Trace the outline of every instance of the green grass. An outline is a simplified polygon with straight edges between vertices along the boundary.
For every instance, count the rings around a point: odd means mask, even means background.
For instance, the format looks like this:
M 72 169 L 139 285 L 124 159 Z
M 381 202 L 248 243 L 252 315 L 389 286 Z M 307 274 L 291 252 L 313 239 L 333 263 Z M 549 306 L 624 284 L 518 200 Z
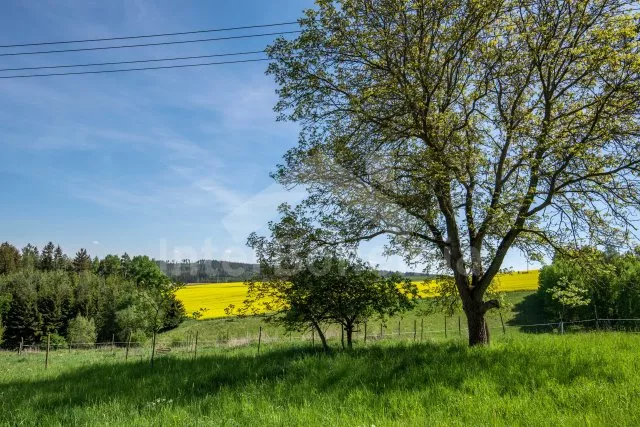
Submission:
M 389 342 L 358 348 L 352 352 L 337 351 L 327 355 L 302 345 L 269 345 L 258 355 L 254 346 L 231 349 L 203 349 L 195 361 L 184 352 L 160 357 L 152 371 L 141 352 L 125 363 L 123 350 L 55 352 L 51 355 L 49 370 L 43 370 L 44 354 L 0 353 L 0 424 L 8 425 L 290 425 L 406 426 L 411 425 L 640 425 L 640 376 L 639 363 L 640 335 L 620 333 L 581 333 L 561 336 L 525 334 L 497 336 L 491 347 L 469 349 L 460 339 L 447 342 L 399 343 Z

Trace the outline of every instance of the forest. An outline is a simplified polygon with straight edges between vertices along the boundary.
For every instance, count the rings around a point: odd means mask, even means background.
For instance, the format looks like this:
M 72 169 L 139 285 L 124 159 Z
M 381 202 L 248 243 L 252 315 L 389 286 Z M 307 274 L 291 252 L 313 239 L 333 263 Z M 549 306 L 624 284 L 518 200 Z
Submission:
M 108 255 L 101 259 L 97 257 L 92 258 L 85 249 L 80 249 L 72 259 L 59 247 L 50 242 L 40 250 L 35 246 L 29 244 L 20 250 L 10 243 L 6 242 L 0 245 L 0 341 L 4 347 L 14 348 L 21 342 L 28 344 L 38 344 L 48 336 L 53 344 L 58 345 L 92 343 L 98 341 L 126 341 L 143 342 L 156 331 L 167 330 L 178 326 L 185 316 L 183 305 L 175 296 L 175 292 L 181 285 L 164 274 L 153 260 L 146 256 Z

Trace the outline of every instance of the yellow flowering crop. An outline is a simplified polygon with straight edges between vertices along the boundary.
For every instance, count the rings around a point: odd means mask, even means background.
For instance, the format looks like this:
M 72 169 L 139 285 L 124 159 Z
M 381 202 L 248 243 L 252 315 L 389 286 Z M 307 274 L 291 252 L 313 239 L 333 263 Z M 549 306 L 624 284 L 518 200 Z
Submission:
M 241 307 L 246 297 L 247 286 L 242 282 L 227 283 L 195 284 L 186 286 L 177 292 L 177 296 L 183 303 L 189 315 L 202 309 L 207 309 L 203 314 L 202 319 L 226 317 L 225 309 L 232 303 L 237 308 Z M 527 272 L 520 272 L 500 274 L 497 278 L 499 290 L 507 292 L 520 291 L 532 291 L 538 289 L 538 282 L 539 270 Z M 435 291 L 435 283 L 416 281 L 415 284 L 423 296 L 433 296 Z

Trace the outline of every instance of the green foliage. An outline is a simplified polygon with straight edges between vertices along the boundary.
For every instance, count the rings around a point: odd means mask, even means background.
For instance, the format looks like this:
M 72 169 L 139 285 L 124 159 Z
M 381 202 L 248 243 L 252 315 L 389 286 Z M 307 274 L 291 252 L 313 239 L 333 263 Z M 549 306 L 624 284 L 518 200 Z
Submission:
M 274 177 L 285 186 L 305 186 L 310 196 L 281 221 L 292 236 L 314 224 L 313 240 L 320 244 L 357 244 L 383 234 L 390 238 L 389 251 L 409 260 L 429 264 L 454 278 L 470 323 L 470 344 L 488 342 L 481 316 L 497 304 L 484 297 L 511 247 L 517 247 L 533 259 L 554 248 L 592 244 L 613 244 L 627 240 L 640 206 L 640 31 L 635 0 L 550 2 L 496 1 L 401 1 L 321 0 L 300 19 L 301 34 L 295 38 L 280 38 L 266 50 L 271 60 L 268 70 L 278 84 L 278 118 L 298 123 L 300 130 L 299 143 L 287 152 Z
M 67 340 L 69 344 L 74 345 L 80 344 L 85 345 L 88 347 L 97 341 L 97 335 L 96 326 L 94 320 L 86 318 L 81 315 L 78 315 L 69 322 L 67 333 Z
M 41 270 L 48 271 L 55 269 L 54 257 L 55 247 L 53 242 L 49 242 L 42 250 L 41 255 L 40 253 L 39 267 Z
M 397 275 L 384 277 L 361 261 L 350 261 L 329 256 L 316 259 L 306 267 L 292 272 L 286 272 L 279 266 L 267 266 L 263 258 L 263 276 L 258 280 L 248 282 L 249 287 L 244 307 L 239 310 L 241 314 L 268 312 L 274 321 L 291 329 L 300 330 L 315 329 L 326 350 L 327 344 L 322 330 L 324 325 L 336 323 L 344 328 L 348 347 L 352 349 L 352 337 L 355 327 L 373 317 L 382 318 L 411 309 L 415 304 L 418 289 L 409 280 Z
M 7 242 L 5 242 L 0 245 L 0 274 L 6 274 L 11 273 L 16 271 L 20 268 L 21 262 L 21 256 L 17 248 Z
M 80 250 L 71 264 L 61 249 L 50 242 L 41 253 L 30 244 L 25 247 L 14 272 L 0 275 L 0 320 L 4 326 L 3 337 L 5 347 L 15 347 L 23 337 L 26 343 L 41 343 L 48 334 L 65 336 L 69 333 L 68 329 L 78 316 L 91 320 L 97 336 L 92 340 L 110 340 L 114 334 L 124 341 L 131 332 L 149 334 L 154 330 L 164 330 L 175 328 L 185 318 L 184 307 L 175 297 L 175 290 L 179 288 L 162 273 L 152 260 L 146 257 L 137 257 L 132 260 L 111 255 L 102 260 L 92 261 L 84 249 Z M 6 253 L 15 253 L 8 244 L 4 246 Z
M 72 262 L 74 271 L 78 273 L 87 271 L 91 271 L 93 266 L 91 258 L 87 253 L 86 249 L 82 248 L 76 253 L 76 255 Z
M 552 264 L 543 268 L 540 273 L 540 285 L 538 293 L 544 303 L 546 309 L 551 316 L 562 314 L 566 320 L 595 317 L 596 312 L 600 318 L 635 318 L 640 316 L 640 257 L 636 251 L 620 255 L 610 250 L 602 251 L 587 247 L 579 250 L 562 253 L 555 256 Z
M 60 335 L 56 333 L 53 333 L 48 336 L 49 343 L 52 349 L 59 349 L 67 347 L 68 343 L 64 336 Z M 45 338 L 46 342 L 47 338 Z

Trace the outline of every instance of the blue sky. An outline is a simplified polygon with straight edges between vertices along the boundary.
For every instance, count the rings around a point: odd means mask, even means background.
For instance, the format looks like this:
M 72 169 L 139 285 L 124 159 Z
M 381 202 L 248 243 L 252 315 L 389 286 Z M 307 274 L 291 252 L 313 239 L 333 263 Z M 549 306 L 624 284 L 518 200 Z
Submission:
M 252 253 L 243 245 L 250 231 L 263 230 L 267 221 L 275 218 L 275 209 L 282 201 L 294 202 L 302 197 L 302 192 L 287 193 L 268 177 L 286 149 L 296 144 L 296 125 L 276 122 L 272 108 L 276 100 L 274 83 L 264 74 L 265 62 L 200 68 L 97 75 L 0 80 L 0 179 L 2 183 L 0 210 L 0 239 L 23 247 L 28 241 L 41 246 L 50 240 L 59 243 L 69 254 L 85 246 L 93 256 L 114 253 L 146 254 L 160 259 L 209 258 L 252 262 Z M 0 44 L 121 36 L 259 24 L 296 20 L 311 1 L 296 1 L 190 2 L 130 0 L 110 1 L 29 1 L 4 1 L 0 24 Z M 0 58 L 0 68 L 128 60 L 260 50 L 269 42 L 264 38 L 105 51 L 67 53 Z M 384 268 L 405 268 L 399 259 L 382 257 L 383 239 L 364 246 L 362 256 Z M 524 261 L 518 256 L 510 256 L 505 266 L 524 268 Z

